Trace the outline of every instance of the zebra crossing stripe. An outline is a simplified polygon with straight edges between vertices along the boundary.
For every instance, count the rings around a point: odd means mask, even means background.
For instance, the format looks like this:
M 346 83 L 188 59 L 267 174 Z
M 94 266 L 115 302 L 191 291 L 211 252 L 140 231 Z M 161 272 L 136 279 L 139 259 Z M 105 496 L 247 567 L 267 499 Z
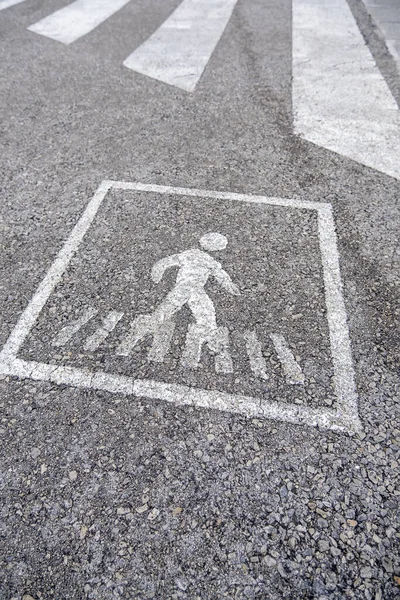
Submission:
M 127 4 L 131 0 L 76 0 L 76 1 L 53 13 L 34 24 L 28 27 L 28 30 L 39 34 L 65 44 L 70 44 L 91 31 Z
M 26 0 L 0 0 L 0 11 L 18 4 Z
M 315 144 L 396 178 L 400 180 L 400 114 L 397 105 L 366 44 L 346 0 L 293 0 L 293 105 L 295 133 Z
M 220 326 L 211 334 L 204 331 L 195 324 L 189 325 L 181 358 L 181 366 L 185 368 L 197 369 L 201 361 L 201 357 L 204 345 L 214 355 L 215 363 L 215 372 L 220 373 L 233 373 L 234 369 L 230 351 L 229 329 Z M 138 315 L 130 324 L 129 330 L 117 348 L 116 356 L 129 356 L 135 346 L 142 342 L 144 338 L 152 337 L 152 343 L 147 355 L 147 361 L 162 363 L 169 352 L 175 330 L 175 323 L 174 319 L 168 319 L 154 326 L 150 315 Z M 304 375 L 283 335 L 270 333 L 269 337 L 272 341 L 288 384 L 304 384 L 305 380 Z M 244 339 L 250 368 L 254 376 L 264 380 L 268 380 L 266 360 L 263 355 L 261 342 L 254 330 L 246 330 L 241 334 Z M 91 334 L 87 337 L 83 344 L 83 351 L 95 352 L 114 330 L 125 314 L 112 309 L 101 321 L 101 325 Z M 56 347 L 64 346 L 98 314 L 98 310 L 89 306 L 80 317 L 62 328 L 53 340 L 52 345 Z
M 124 62 L 125 66 L 142 74 L 190 92 L 194 90 L 230 18 L 237 0 L 184 0 L 180 5 L 152 36 L 130 55 Z
M 248 355 L 251 369 L 255 376 L 260 377 L 260 378 L 268 381 L 269 377 L 266 372 L 266 362 L 262 352 L 261 344 L 259 340 L 255 331 L 246 331 L 243 335 L 244 339 L 246 343 L 246 348 Z
M 72 323 L 62 328 L 61 330 L 52 343 L 53 346 L 58 347 L 65 345 L 76 333 L 96 315 L 98 311 L 95 309 L 90 307 L 85 310 L 82 316 Z
M 284 337 L 279 334 L 269 334 L 272 341 L 286 377 L 287 382 L 290 384 L 304 384 L 305 378 L 300 366 L 298 364 Z
M 114 329 L 123 316 L 123 312 L 114 311 L 110 311 L 106 317 L 102 321 L 101 325 L 92 335 L 88 337 L 84 345 L 84 349 L 88 351 L 93 351 L 97 350 L 100 345 L 104 342 L 109 335 Z

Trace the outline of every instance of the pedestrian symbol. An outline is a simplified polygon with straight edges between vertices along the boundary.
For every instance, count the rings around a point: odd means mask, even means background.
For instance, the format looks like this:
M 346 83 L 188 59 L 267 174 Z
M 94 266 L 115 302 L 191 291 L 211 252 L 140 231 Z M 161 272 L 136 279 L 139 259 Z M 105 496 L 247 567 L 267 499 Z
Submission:
M 199 241 L 202 250 L 194 248 L 161 259 L 152 267 L 151 278 L 155 284 L 160 282 L 166 270 L 177 267 L 178 271 L 175 285 L 151 315 L 139 315 L 131 325 L 131 331 L 118 350 L 121 355 L 128 355 L 133 347 L 148 334 L 154 335 L 153 351 L 149 358 L 161 362 L 164 358 L 174 331 L 174 320 L 184 305 L 188 306 L 194 319 L 188 330 L 186 342 L 186 350 L 181 364 L 194 368 L 199 364 L 202 346 L 205 342 L 217 356 L 216 367 L 217 371 L 232 372 L 232 365 L 228 350 L 228 334 L 226 328 L 218 326 L 214 304 L 205 290 L 205 286 L 210 278 L 214 278 L 222 288 L 232 295 L 239 295 L 240 291 L 220 264 L 208 253 L 225 249 L 228 242 L 227 238 L 219 233 L 209 233 L 202 236 Z

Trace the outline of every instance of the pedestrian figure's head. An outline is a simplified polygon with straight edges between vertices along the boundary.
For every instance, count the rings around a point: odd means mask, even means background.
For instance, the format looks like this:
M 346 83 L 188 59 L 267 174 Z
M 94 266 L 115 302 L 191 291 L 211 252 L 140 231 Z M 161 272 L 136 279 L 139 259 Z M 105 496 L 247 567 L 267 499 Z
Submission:
M 211 232 L 202 236 L 199 241 L 201 246 L 204 250 L 213 252 L 214 251 L 222 250 L 226 248 L 228 242 L 227 238 L 223 235 L 219 233 L 215 232 Z

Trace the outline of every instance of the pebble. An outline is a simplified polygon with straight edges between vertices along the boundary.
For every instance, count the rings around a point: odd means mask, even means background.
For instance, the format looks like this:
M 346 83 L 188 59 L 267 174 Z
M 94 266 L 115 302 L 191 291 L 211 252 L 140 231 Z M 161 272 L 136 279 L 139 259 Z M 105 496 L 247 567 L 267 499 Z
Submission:
M 147 517 L 150 521 L 153 521 L 159 516 L 160 512 L 157 508 L 153 508 L 150 512 Z
M 368 566 L 366 567 L 361 568 L 360 573 L 360 575 L 362 578 L 369 579 L 372 577 L 372 571 L 370 567 Z
M 122 507 L 122 506 L 117 508 L 117 515 L 125 515 L 129 513 L 130 513 L 130 509 L 127 507 Z
M 347 522 L 347 524 L 351 527 L 356 527 L 358 523 L 357 522 L 357 521 L 352 519 L 348 519 Z
M 30 454 L 33 459 L 37 459 L 41 452 L 39 448 L 35 447 L 31 450 Z
M 69 478 L 71 482 L 73 482 L 77 480 L 78 475 L 77 471 L 73 470 L 69 472 Z
M 325 552 L 329 550 L 330 546 L 329 542 L 325 540 L 321 540 L 318 542 L 319 548 L 319 549 L 321 552 Z
M 263 557 L 263 562 L 266 566 L 270 568 L 275 566 L 277 563 L 277 561 L 271 556 L 268 555 Z

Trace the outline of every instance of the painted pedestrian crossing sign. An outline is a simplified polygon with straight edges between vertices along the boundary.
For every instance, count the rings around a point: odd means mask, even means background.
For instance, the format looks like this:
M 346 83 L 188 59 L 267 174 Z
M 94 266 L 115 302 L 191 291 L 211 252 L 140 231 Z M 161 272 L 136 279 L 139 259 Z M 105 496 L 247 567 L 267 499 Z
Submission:
M 7 341 L 0 357 L 2 373 L 158 400 L 353 432 L 360 428 L 348 329 L 342 293 L 335 233 L 330 204 L 120 182 L 104 182 L 88 205 Z

